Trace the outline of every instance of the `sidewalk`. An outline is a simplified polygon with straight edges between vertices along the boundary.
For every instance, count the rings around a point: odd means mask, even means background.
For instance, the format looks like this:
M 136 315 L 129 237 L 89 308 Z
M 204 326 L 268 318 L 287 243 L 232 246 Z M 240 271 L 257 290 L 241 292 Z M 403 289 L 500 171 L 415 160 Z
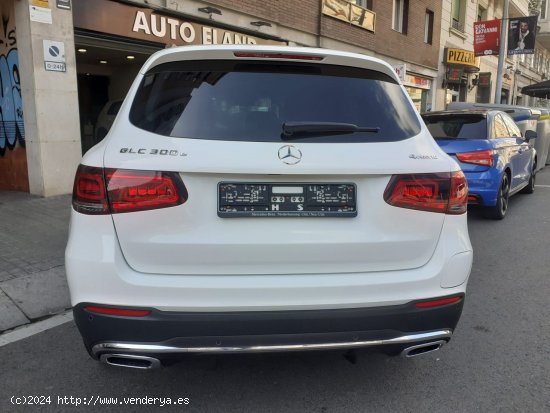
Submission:
M 0 332 L 62 312 L 70 307 L 69 293 L 65 276 L 64 259 L 64 251 L 67 240 L 71 203 L 71 196 L 67 195 L 45 198 L 36 197 L 25 193 L 7 192 L 0 191 Z

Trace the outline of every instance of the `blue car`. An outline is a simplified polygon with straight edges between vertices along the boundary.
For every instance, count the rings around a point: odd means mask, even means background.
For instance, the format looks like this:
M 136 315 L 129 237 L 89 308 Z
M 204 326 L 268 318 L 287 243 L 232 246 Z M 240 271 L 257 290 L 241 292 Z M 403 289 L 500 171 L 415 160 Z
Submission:
M 524 137 L 512 118 L 503 111 L 488 109 L 466 109 L 423 113 L 422 116 L 429 130 L 441 148 L 458 162 L 466 176 L 469 188 L 469 203 L 482 206 L 487 217 L 494 219 L 503 219 L 507 213 L 509 196 L 519 192 L 533 193 L 535 188 L 537 156 L 531 141 L 536 137 L 536 132 L 527 129 Z

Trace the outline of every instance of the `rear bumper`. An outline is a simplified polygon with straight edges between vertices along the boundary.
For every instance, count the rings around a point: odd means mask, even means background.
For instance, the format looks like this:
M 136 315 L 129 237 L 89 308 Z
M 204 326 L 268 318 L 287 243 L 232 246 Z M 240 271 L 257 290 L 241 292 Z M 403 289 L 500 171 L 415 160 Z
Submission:
M 95 358 L 108 353 L 118 353 L 153 356 L 160 359 L 184 353 L 227 353 L 340 349 L 370 347 L 397 352 L 413 344 L 438 340 L 448 341 L 460 317 L 464 301 L 435 308 L 417 308 L 414 302 L 400 305 L 370 308 L 327 310 L 202 313 L 169 312 L 152 309 L 150 315 L 143 317 L 123 317 L 91 313 L 84 308 L 90 304 L 80 303 L 74 309 L 74 318 L 90 354 Z
M 464 172 L 468 182 L 469 196 L 475 197 L 475 200 L 469 200 L 470 204 L 486 206 L 495 206 L 501 178 L 501 173 L 494 168 L 491 168 L 483 172 Z
M 467 230 L 467 215 L 445 215 L 440 238 L 432 257 L 424 266 L 403 270 L 350 273 L 233 275 L 223 274 L 223 267 L 218 275 L 176 275 L 139 273 L 128 266 L 118 243 L 111 216 L 87 216 L 73 211 L 70 235 L 66 253 L 66 272 L 73 306 L 83 303 L 103 303 L 115 306 L 142 308 L 152 308 L 165 312 L 196 313 L 268 312 L 379 307 L 394 306 L 425 298 L 459 294 L 465 292 L 473 256 Z M 416 211 L 411 211 L 411 220 Z

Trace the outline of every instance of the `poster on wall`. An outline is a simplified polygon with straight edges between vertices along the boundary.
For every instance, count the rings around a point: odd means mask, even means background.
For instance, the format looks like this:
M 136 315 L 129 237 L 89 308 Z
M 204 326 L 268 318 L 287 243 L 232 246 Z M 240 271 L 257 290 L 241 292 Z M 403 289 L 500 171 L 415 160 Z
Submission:
M 538 16 L 526 16 L 528 17 L 512 18 L 509 20 L 508 35 L 508 55 L 523 54 L 534 54 Z
M 477 56 L 498 55 L 500 48 L 500 31 L 501 21 L 497 19 L 498 20 L 482 21 L 474 22 L 474 52 L 476 57 Z

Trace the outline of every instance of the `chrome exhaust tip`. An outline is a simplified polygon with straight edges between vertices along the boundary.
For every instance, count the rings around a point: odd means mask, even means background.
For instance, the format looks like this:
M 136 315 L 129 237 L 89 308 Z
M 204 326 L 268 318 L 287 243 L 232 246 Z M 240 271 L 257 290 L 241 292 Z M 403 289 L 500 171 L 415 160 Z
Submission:
M 448 342 L 444 340 L 439 340 L 437 341 L 429 342 L 405 348 L 402 352 L 401 355 L 408 358 L 417 356 L 425 354 L 439 350 L 443 345 Z
M 137 355 L 125 354 L 102 354 L 100 357 L 100 361 L 104 363 L 112 366 L 132 368 L 139 369 L 155 369 L 161 367 L 161 363 L 158 359 L 150 357 Z

